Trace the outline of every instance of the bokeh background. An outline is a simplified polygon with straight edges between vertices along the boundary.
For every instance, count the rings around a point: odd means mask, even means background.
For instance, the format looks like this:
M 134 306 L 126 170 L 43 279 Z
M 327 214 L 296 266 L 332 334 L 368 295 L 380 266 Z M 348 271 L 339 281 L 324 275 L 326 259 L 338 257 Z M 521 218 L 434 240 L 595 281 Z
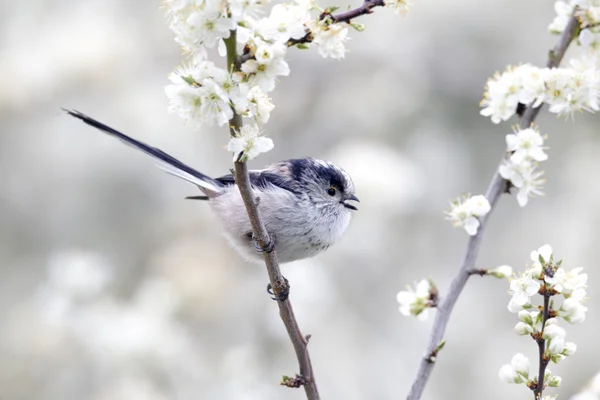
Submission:
M 298 372 L 295 357 L 274 303 L 265 292 L 266 269 L 244 263 L 229 248 L 206 204 L 183 199 L 196 189 L 155 169 L 148 158 L 65 115 L 59 107 L 75 108 L 165 150 L 209 175 L 226 174 L 231 165 L 225 129 L 194 130 L 169 113 L 163 89 L 168 75 L 183 59 L 167 26 L 159 2 L 138 0 L 20 1 L 1 0 L 0 13 L 0 400 L 304 399 L 304 392 L 277 386 L 282 375 Z M 404 399 L 413 379 L 433 321 L 400 316 L 395 296 L 407 284 L 431 276 L 444 294 L 461 261 L 468 237 L 443 219 L 449 200 L 465 192 L 484 193 L 504 148 L 504 138 L 516 120 L 495 126 L 477 112 L 486 79 L 507 65 L 528 62 L 543 66 L 549 49 L 558 39 L 546 32 L 555 12 L 549 0 L 417 0 L 405 19 L 383 9 L 360 20 L 368 26 L 364 33 L 352 32 L 345 61 L 323 59 L 314 51 L 289 51 L 291 71 L 272 95 L 276 108 L 266 129 L 277 147 L 251 163 L 255 168 L 276 160 L 309 155 L 332 160 L 349 170 L 355 181 L 361 206 L 342 242 L 316 258 L 282 266 L 292 285 L 291 299 L 304 334 L 311 333 L 310 352 L 323 399 Z M 579 345 L 576 355 L 550 369 L 564 378 L 561 389 L 548 391 L 567 399 L 586 385 L 600 368 L 600 301 L 594 289 L 599 287 L 600 121 L 592 115 L 577 115 L 574 122 L 541 113 L 538 123 L 549 141 L 545 194 L 521 210 L 514 197 L 504 196 L 492 215 L 477 264 L 480 268 L 508 264 L 519 270 L 529 262 L 529 252 L 549 242 L 568 267 L 586 266 L 590 281 L 588 318 L 583 325 L 567 326 L 568 338 Z M 447 331 L 447 342 L 423 398 L 428 399 L 531 398 L 525 387 L 499 383 L 497 372 L 517 351 L 536 359 L 536 344 L 512 332 L 517 317 L 506 310 L 508 282 L 491 278 L 472 277 L 458 302 Z

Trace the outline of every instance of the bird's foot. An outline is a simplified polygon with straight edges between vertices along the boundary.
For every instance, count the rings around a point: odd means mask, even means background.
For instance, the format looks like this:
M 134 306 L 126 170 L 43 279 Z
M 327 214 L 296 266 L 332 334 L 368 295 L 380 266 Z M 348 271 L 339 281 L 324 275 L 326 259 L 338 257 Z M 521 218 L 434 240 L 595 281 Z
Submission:
M 288 300 L 290 289 L 289 281 L 285 277 L 281 276 L 283 280 L 279 279 L 276 282 L 274 286 L 270 283 L 267 286 L 267 292 L 273 296 L 271 300 L 282 301 Z
M 258 242 L 258 241 L 253 234 L 254 245 L 257 252 L 264 253 L 262 252 L 271 253 L 275 249 L 276 239 L 275 235 L 273 233 L 269 234 L 269 241 L 265 246 L 261 246 Z

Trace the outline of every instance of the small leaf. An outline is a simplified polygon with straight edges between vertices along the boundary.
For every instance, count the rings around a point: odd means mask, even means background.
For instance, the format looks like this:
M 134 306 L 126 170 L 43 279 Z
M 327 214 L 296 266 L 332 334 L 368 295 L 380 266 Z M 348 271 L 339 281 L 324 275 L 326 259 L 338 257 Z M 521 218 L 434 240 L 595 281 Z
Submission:
M 310 49 L 310 46 L 304 43 L 300 43 L 295 46 L 295 47 L 299 49 L 304 50 Z
M 181 76 L 182 79 L 191 86 L 196 86 L 199 84 L 190 76 Z
M 365 25 L 364 24 L 356 23 L 352 23 L 350 24 L 356 31 L 360 32 L 364 31 L 365 27 Z

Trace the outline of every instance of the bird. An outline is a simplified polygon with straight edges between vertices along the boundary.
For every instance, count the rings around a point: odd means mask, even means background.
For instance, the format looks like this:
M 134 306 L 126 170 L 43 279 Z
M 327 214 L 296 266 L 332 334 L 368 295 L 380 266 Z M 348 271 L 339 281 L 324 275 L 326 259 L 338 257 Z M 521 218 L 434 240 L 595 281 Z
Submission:
M 263 222 L 272 241 L 269 251 L 274 248 L 280 263 L 286 263 L 315 256 L 337 242 L 348 228 L 352 214 L 357 208 L 351 201 L 359 202 L 352 179 L 346 171 L 331 162 L 309 157 L 279 161 L 261 169 L 248 171 L 253 194 L 258 199 Z M 202 194 L 186 198 L 207 201 L 223 227 L 222 231 L 228 242 L 243 259 L 251 263 L 264 263 L 264 258 L 256 242 L 245 206 L 233 174 L 212 178 L 194 169 L 161 150 L 134 139 L 76 110 L 63 109 L 69 115 L 153 157 L 163 171 L 196 185 Z

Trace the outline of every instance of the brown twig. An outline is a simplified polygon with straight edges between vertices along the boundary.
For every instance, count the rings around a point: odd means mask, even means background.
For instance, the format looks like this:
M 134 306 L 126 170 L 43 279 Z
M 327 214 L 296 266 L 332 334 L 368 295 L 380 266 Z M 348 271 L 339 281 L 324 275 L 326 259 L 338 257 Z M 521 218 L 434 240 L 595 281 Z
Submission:
M 483 276 L 487 275 L 488 271 L 487 269 L 472 269 L 468 271 L 469 273 L 469 275 L 476 275 Z
M 435 364 L 430 361 L 430 356 L 438 344 L 442 341 L 452 310 L 470 275 L 476 260 L 488 220 L 500 196 L 506 190 L 507 182 L 500 175 L 497 168 L 486 193 L 486 197 L 491 205 L 491 209 L 489 213 L 480 219 L 480 225 L 476 235 L 469 237 L 468 247 L 460 269 L 451 284 L 448 294 L 440 303 L 425 354 L 421 361 L 420 366 L 407 398 L 409 400 L 416 400 L 420 399 Z M 550 52 L 547 67 L 552 68 L 559 65 L 569 45 L 579 30 L 578 20 L 572 15 L 557 45 Z M 520 119 L 519 124 L 522 129 L 529 127 L 533 123 L 542 106 L 535 108 L 529 105 Z
M 307 346 L 309 342 L 301 332 L 295 317 L 291 303 L 286 295 L 285 298 L 277 301 L 279 307 L 280 315 L 294 348 L 298 361 L 300 373 L 295 381 L 298 385 L 293 387 L 303 386 L 308 400 L 319 400 L 320 398 Z M 261 218 L 257 200 L 251 186 L 247 164 L 239 160 L 234 163 L 234 170 L 235 182 L 243 199 L 251 224 L 255 240 L 262 249 L 268 248 L 272 244 L 271 239 Z M 278 297 L 289 290 L 289 286 L 279 267 L 276 251 L 272 248 L 271 251 L 264 251 L 263 253 L 271 287 L 276 297 Z M 237 69 L 235 62 L 237 58 L 236 37 L 235 29 L 225 41 L 227 52 L 228 68 Z M 234 115 L 230 122 L 230 133 L 233 137 L 242 128 L 242 119 L 234 110 Z
M 542 325 L 540 333 L 540 337 L 536 339 L 539 349 L 539 370 L 537 384 L 534 390 L 535 399 L 540 399 L 542 395 L 544 388 L 544 381 L 545 371 L 547 366 L 549 362 L 549 359 L 546 359 L 544 355 L 545 351 L 545 346 L 546 342 L 542 335 L 547 321 L 549 317 L 550 311 L 550 306 L 549 302 L 551 294 L 544 292 L 543 294 L 544 298 L 544 302 L 542 314 Z
M 331 18 L 333 23 L 350 23 L 352 19 L 356 18 L 363 15 L 373 13 L 373 7 L 385 6 L 385 0 L 365 0 L 361 6 L 336 15 L 326 12 L 321 14 L 320 19 L 323 19 L 327 17 Z M 298 39 L 289 39 L 287 43 L 288 47 L 294 46 L 299 44 L 310 43 L 313 39 L 311 32 L 307 31 L 306 35 Z M 238 69 L 245 62 L 251 59 L 254 59 L 254 54 L 250 51 L 245 53 L 237 58 L 236 63 Z

